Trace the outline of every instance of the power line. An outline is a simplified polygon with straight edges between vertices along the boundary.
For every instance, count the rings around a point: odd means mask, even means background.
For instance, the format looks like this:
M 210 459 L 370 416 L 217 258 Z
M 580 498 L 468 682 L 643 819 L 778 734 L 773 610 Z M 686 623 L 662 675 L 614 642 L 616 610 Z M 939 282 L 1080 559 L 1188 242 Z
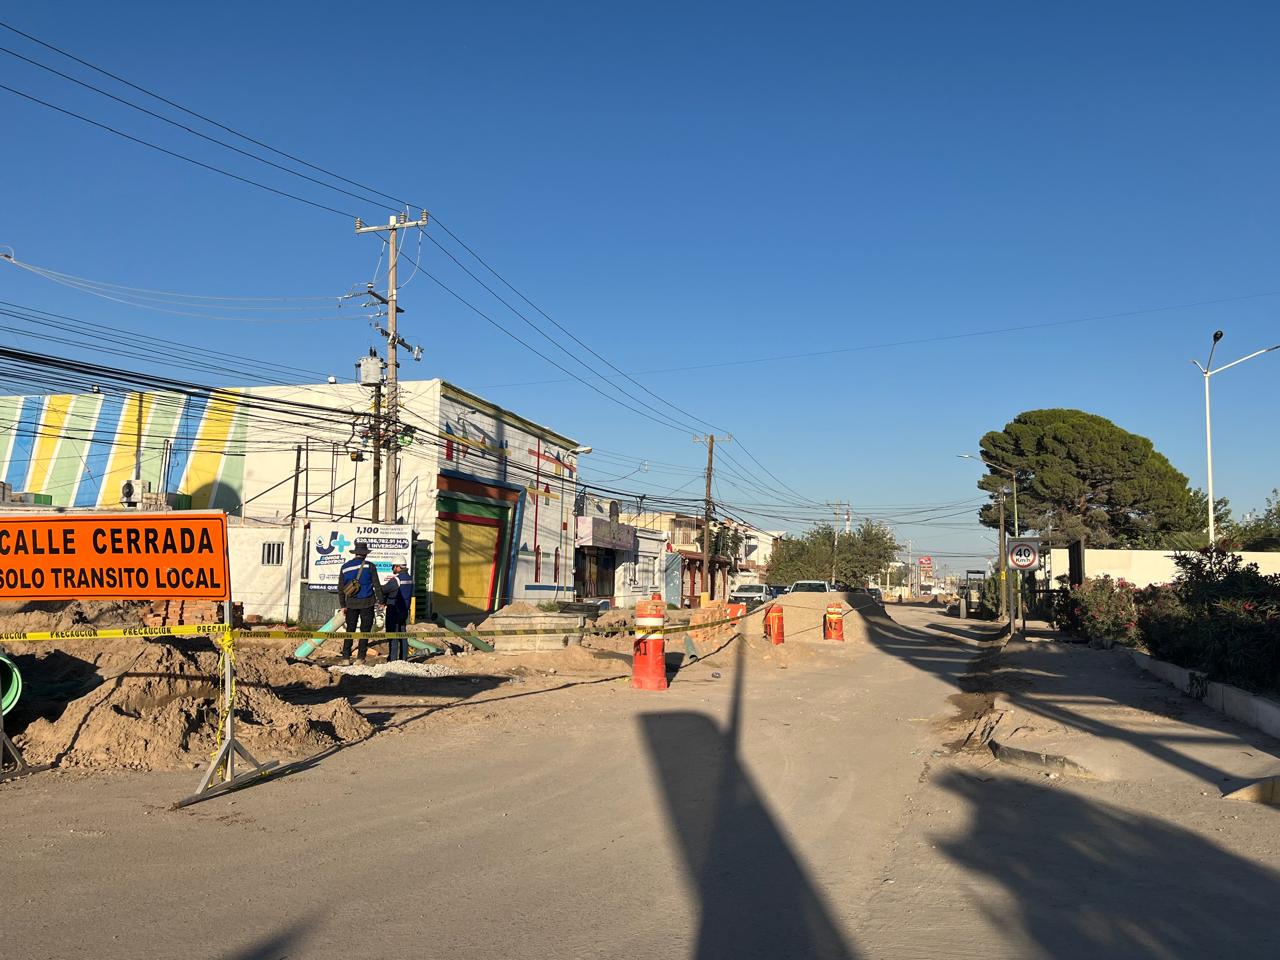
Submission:
M 356 215 L 338 209 L 265 184 L 193 158 L 132 135 L 1 83 L 0 89 L 113 134 L 124 139 L 237 181 L 292 200 L 354 220 Z
M 421 204 L 412 204 L 369 186 L 347 178 L 281 150 L 152 91 L 13 26 L 0 20 L 0 26 L 30 41 L 59 54 L 94 71 L 145 95 L 280 156 L 338 180 L 393 201 L 399 206 L 413 206 L 421 208 Z
M 141 106 L 94 85 L 9 49 L 0 45 L 0 53 L 4 53 L 101 95 L 130 108 L 187 132 L 206 141 L 217 145 L 291 175 L 296 176 L 322 187 L 375 206 L 386 206 L 380 202 L 325 182 L 262 157 L 222 140 L 201 132 L 170 118 Z
M 406 201 L 335 173 L 271 146 L 156 93 L 20 30 L 6 23 L 0 22 L 6 29 L 133 89 L 265 149 L 336 179 L 394 201 L 399 205 L 408 205 Z M 379 203 L 366 197 L 322 181 L 264 158 L 214 137 L 210 136 L 172 119 L 49 66 L 6 48 L 0 48 L 3 52 L 109 98 L 117 102 L 244 156 L 306 180 L 311 183 L 365 202 Z M 16 89 L 0 84 L 0 88 L 25 99 L 97 127 L 141 145 L 146 146 L 178 159 L 184 160 L 202 168 L 316 208 L 332 212 L 355 219 L 354 215 L 268 185 L 196 159 L 127 133 Z M 634 384 L 641 390 L 689 420 L 718 429 L 715 425 L 683 409 L 655 392 L 610 361 L 550 315 L 514 286 L 474 250 L 445 225 L 441 224 L 443 230 L 495 277 L 558 329 L 616 373 Z M 486 284 L 431 235 L 426 233 L 428 240 L 434 244 L 475 281 L 541 335 L 547 339 L 585 368 L 598 376 L 598 372 L 571 352 L 566 350 L 544 331 Z M 658 423 L 684 430 L 687 426 L 679 424 L 668 415 L 662 414 L 650 404 L 633 395 L 628 395 L 629 400 L 651 411 L 656 416 L 647 416 L 637 409 L 614 398 L 610 399 L 628 409 Z M 514 339 L 559 369 L 603 396 L 608 395 L 547 357 L 519 339 Z M 744 452 L 777 482 L 782 483 L 760 460 L 744 448 Z M 483 316 L 492 323 L 497 323 L 455 293 L 463 303 Z M 451 293 L 454 292 L 433 276 L 432 279 Z M 805 499 L 790 487 L 786 487 L 792 494 Z M 420 255 L 414 267 L 420 264 Z M 508 335 L 512 335 L 499 325 Z

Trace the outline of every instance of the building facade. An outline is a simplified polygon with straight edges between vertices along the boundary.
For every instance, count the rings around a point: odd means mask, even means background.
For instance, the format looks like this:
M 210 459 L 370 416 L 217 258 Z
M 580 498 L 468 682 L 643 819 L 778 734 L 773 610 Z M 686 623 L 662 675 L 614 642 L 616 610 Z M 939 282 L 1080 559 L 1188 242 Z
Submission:
M 681 557 L 680 598 L 668 600 L 684 607 L 696 607 L 701 601 L 703 564 L 701 538 L 703 518 L 687 514 L 665 512 L 647 512 L 642 514 L 626 513 L 622 515 L 623 521 L 658 531 L 666 535 L 670 550 Z M 728 595 L 732 573 L 736 565 L 736 557 L 725 554 L 712 554 L 709 559 L 708 593 L 711 600 L 722 599 Z
M 663 531 L 637 526 L 622 517 L 618 501 L 587 496 L 580 494 L 575 559 L 575 591 L 577 600 L 608 601 L 611 606 L 630 608 L 640 599 L 647 599 L 656 593 L 669 602 L 679 603 L 679 596 L 668 599 L 665 573 L 668 537 Z
M 220 509 L 247 520 L 301 522 L 305 531 L 284 576 L 300 580 L 310 552 L 332 522 L 373 520 L 376 504 L 372 438 L 385 419 L 374 419 L 371 391 L 351 383 L 152 393 L 104 393 L 0 398 L 0 418 L 13 426 L 0 437 L 0 480 L 63 509 L 119 509 L 128 482 L 141 509 Z M 398 517 L 416 532 L 431 611 L 452 617 L 475 618 L 514 600 L 567 599 L 573 595 L 575 441 L 441 380 L 401 382 L 398 434 L 385 440 L 399 450 Z

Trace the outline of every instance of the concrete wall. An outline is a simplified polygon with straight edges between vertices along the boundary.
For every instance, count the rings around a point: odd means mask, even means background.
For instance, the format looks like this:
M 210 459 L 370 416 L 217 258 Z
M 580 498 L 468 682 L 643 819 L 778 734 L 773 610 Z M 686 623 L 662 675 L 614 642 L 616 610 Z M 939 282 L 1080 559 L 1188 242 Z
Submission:
M 1139 550 L 1085 549 L 1085 573 L 1087 577 L 1109 576 L 1114 579 L 1123 579 L 1140 587 L 1171 582 L 1177 574 L 1173 551 Z M 1239 554 L 1248 563 L 1256 563 L 1263 574 L 1280 574 L 1280 552 L 1243 552 Z M 1051 584 L 1056 577 L 1067 575 L 1069 568 L 1067 549 L 1051 549 L 1049 560 L 1049 574 Z

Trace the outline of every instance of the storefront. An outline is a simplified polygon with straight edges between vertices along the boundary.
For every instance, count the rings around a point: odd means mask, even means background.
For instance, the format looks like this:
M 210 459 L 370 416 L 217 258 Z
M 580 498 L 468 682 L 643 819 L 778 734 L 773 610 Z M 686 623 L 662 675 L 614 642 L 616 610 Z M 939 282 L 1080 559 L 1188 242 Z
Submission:
M 637 535 L 635 527 L 621 523 L 607 516 L 592 515 L 577 517 L 574 572 L 575 595 L 580 600 L 607 600 L 612 604 L 616 603 L 616 579 L 620 555 L 629 556 L 635 552 Z
M 667 534 L 661 531 L 637 527 L 633 550 L 616 554 L 618 564 L 616 569 L 615 584 L 616 605 L 625 608 L 633 608 L 637 600 L 648 599 L 656 593 L 666 599 Z M 679 592 L 678 588 L 673 594 L 677 601 Z

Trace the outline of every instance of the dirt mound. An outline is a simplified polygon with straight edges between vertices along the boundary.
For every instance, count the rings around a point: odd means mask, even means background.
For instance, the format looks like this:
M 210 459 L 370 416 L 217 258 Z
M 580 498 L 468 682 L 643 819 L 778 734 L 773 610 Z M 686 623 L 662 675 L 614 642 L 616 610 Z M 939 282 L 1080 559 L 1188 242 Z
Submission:
M 535 604 L 522 601 L 517 601 L 503 607 L 489 615 L 488 619 L 493 620 L 514 617 L 527 617 L 544 615 L 544 611 L 540 610 Z
M 211 643 L 130 640 L 61 646 L 41 645 L 41 650 L 18 657 L 32 694 L 20 707 L 29 722 L 16 739 L 31 763 L 56 762 L 64 766 L 160 769 L 204 764 L 216 746 L 220 693 L 219 654 Z M 372 726 L 343 698 L 306 706 L 289 702 L 278 691 L 319 689 L 337 682 L 320 667 L 288 664 L 276 650 L 240 651 L 237 657 L 236 731 L 243 744 L 260 758 L 302 756 L 372 733 Z
M 634 622 L 634 609 L 613 608 L 600 614 L 592 623 L 597 628 L 609 628 L 614 629 L 626 626 Z
M 866 624 L 860 613 L 879 609 L 874 600 L 867 593 L 800 593 L 783 595 L 774 602 L 783 609 L 785 643 L 797 642 L 834 643 L 823 639 L 823 620 L 827 605 L 838 602 L 848 611 L 844 618 L 845 643 L 867 639 Z M 748 630 L 759 636 L 763 626 L 763 617 L 750 617 Z
M 80 627 L 93 627 L 101 629 L 141 626 L 143 614 L 151 606 L 145 602 L 111 601 L 0 601 L 0 632 L 46 632 L 68 630 Z

